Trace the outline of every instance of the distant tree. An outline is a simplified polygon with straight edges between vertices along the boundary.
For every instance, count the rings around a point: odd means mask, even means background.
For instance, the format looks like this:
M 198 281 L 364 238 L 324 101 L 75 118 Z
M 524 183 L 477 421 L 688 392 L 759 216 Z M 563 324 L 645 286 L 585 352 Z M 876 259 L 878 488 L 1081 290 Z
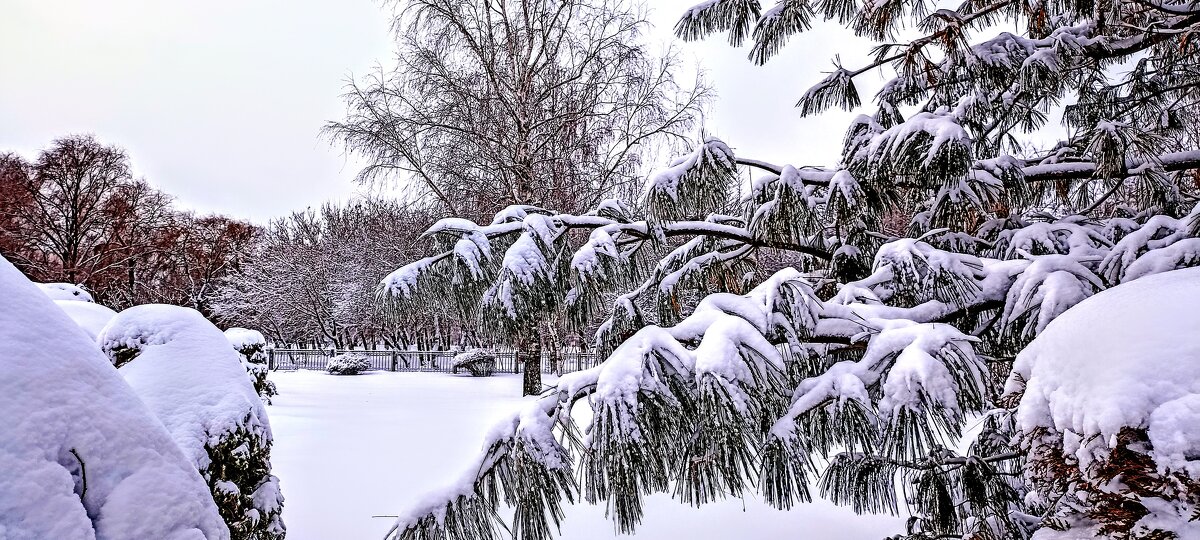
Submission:
M 327 346 L 380 345 L 403 348 L 419 342 L 424 347 L 446 346 L 453 322 L 436 308 L 424 307 L 401 313 L 386 308 L 377 302 L 378 281 L 396 265 L 424 253 L 415 245 L 420 231 L 434 218 L 420 205 L 373 199 L 366 199 L 343 205 L 328 204 L 273 221 L 261 230 L 251 252 L 238 264 L 237 271 L 222 280 L 212 306 L 216 317 L 225 325 L 258 328 L 273 342 Z M 435 330 L 441 326 L 447 329 L 439 336 Z
M 166 303 L 194 308 L 207 316 L 212 316 L 212 305 L 218 285 L 223 278 L 236 273 L 249 257 L 261 234 L 260 228 L 250 223 L 219 215 L 198 216 L 189 212 L 175 214 L 169 225 L 160 231 L 158 243 L 162 246 L 149 260 L 151 264 L 135 284 L 134 297 L 157 303 Z
M 217 215 L 201 216 L 173 209 L 169 196 L 131 175 L 128 156 L 118 147 L 101 144 L 89 135 L 72 135 L 57 140 L 31 163 L 12 153 L 0 155 L 0 251 L 31 278 L 43 282 L 67 282 L 85 285 L 101 302 L 118 308 L 147 303 L 167 303 L 192 307 L 208 315 L 215 283 L 235 268 L 251 248 L 257 229 L 252 224 Z
M 664 143 L 683 143 L 710 91 L 700 82 L 685 88 L 674 79 L 679 63 L 673 49 L 656 56 L 642 38 L 649 26 L 638 7 L 630 3 L 592 0 L 398 0 L 393 26 L 398 48 L 397 66 L 349 83 L 347 118 L 326 126 L 327 134 L 368 161 L 358 178 L 367 182 L 393 177 L 408 180 L 452 214 L 484 217 L 509 204 L 549 205 L 578 211 L 619 189 L 629 194 L 646 160 Z
M 20 156 L 12 153 L 0 153 L 0 191 L 3 195 L 0 199 L 0 252 L 20 268 L 25 269 L 25 263 L 29 260 L 30 254 L 28 227 L 24 216 L 32 212 L 34 207 L 34 197 L 28 190 L 30 172 L 30 164 Z
M 61 281 L 86 284 L 90 290 L 97 291 L 105 302 L 123 305 L 102 297 L 116 283 L 134 281 L 139 257 L 153 250 L 156 233 L 165 226 L 171 214 L 169 197 L 132 177 L 128 158 L 122 149 L 102 144 L 89 134 L 59 138 L 22 172 L 19 164 L 6 166 L 5 187 L 11 189 L 12 198 L 3 208 L 6 242 L 17 250 L 8 254 L 37 281 Z

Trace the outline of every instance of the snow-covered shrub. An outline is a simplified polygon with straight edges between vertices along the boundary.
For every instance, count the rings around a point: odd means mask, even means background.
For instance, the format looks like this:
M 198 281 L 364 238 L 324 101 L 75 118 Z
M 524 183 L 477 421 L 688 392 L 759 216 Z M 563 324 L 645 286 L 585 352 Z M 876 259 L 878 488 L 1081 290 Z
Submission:
M 98 350 L 94 342 L 51 301 L 6 260 L 0 257 L 0 412 L 0 539 L 83 539 L 120 540 L 137 538 L 226 539 L 230 535 L 202 478 L 158 420 Z
M 93 297 L 85 290 L 80 286 L 67 283 L 37 283 L 38 288 L 53 300 L 68 300 L 90 302 L 94 302 Z
M 258 331 L 238 327 L 226 329 L 225 336 L 241 357 L 243 366 L 251 378 L 257 393 L 266 403 L 271 404 L 270 398 L 278 394 L 275 384 L 267 378 L 269 371 L 265 337 Z
M 91 339 L 95 340 L 106 325 L 116 316 L 116 312 L 105 306 L 90 301 L 76 300 L 55 300 L 55 304 L 65 312 Z
M 466 369 L 474 376 L 478 377 L 491 376 L 494 372 L 496 364 L 495 356 L 481 349 L 474 349 L 454 356 L 452 369 L 453 373 L 458 373 L 458 369 Z
M 1048 522 L 1058 529 L 1070 529 L 1076 538 L 1099 536 L 1130 538 L 1200 538 L 1200 522 L 1195 521 L 1200 504 L 1200 314 L 1200 269 L 1191 268 L 1153 275 L 1111 288 L 1079 303 L 1054 320 L 1018 357 L 1006 390 L 1021 397 L 1015 419 L 1030 459 L 1026 475 L 1041 506 L 1059 500 Z M 1044 530 L 1033 538 L 1056 538 L 1054 530 Z
M 276 477 L 271 474 L 270 455 L 272 436 L 266 411 L 225 335 L 194 309 L 166 305 L 141 305 L 120 312 L 97 338 L 100 346 L 141 398 L 159 418 L 173 438 L 207 482 L 221 514 L 235 539 L 279 539 L 284 537 L 285 529 L 280 516 L 283 502 Z
M 345 353 L 331 358 L 327 364 L 326 371 L 331 374 L 340 375 L 356 375 L 361 373 L 370 369 L 370 363 L 365 355 L 354 353 Z

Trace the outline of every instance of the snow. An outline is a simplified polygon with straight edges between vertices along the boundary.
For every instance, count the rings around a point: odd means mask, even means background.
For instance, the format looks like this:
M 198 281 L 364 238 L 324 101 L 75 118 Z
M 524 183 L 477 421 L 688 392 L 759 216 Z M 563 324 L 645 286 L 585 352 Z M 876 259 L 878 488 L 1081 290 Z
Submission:
M 498 225 L 511 222 L 523 222 L 529 215 L 537 213 L 544 213 L 547 211 L 536 206 L 526 205 L 510 205 L 495 214 L 492 225 Z
M 256 345 L 266 345 L 266 340 L 262 333 L 255 330 L 236 327 L 225 330 L 224 335 L 229 342 L 235 349 L 239 350 Z
M 915 135 L 923 134 L 929 137 L 929 146 L 924 157 L 924 166 L 932 166 L 936 157 L 943 151 L 943 147 L 950 144 L 969 149 L 974 143 L 955 115 L 944 109 L 931 112 L 919 112 L 900 124 L 885 131 L 873 139 L 868 148 L 868 152 L 876 159 L 894 158 L 908 150 L 908 146 Z
M 1200 238 L 1187 238 L 1160 249 L 1156 249 L 1145 253 L 1129 265 L 1122 277 L 1123 281 L 1129 281 L 1150 275 L 1168 271 L 1183 267 L 1195 266 L 1200 264 Z
M 150 304 L 130 308 L 118 314 L 97 338 L 102 350 L 111 355 L 122 347 L 141 350 L 138 356 L 119 370 L 142 399 L 156 414 L 198 469 L 205 469 L 210 461 L 204 445 L 242 427 L 270 438 L 270 427 L 266 412 L 242 366 L 240 356 L 230 345 L 225 335 L 195 310 L 176 306 Z
M 1150 452 L 1161 470 L 1185 471 L 1193 477 L 1200 476 L 1200 413 L 1200 343 L 1196 331 L 1200 326 L 1200 314 L 1194 307 L 1200 303 L 1200 269 L 1184 269 L 1149 276 L 1100 292 L 1059 316 L 1019 355 L 1013 370 L 1027 381 L 1017 414 L 1018 427 L 1026 433 L 1042 426 L 1067 435 L 1068 453 L 1075 453 L 1083 467 L 1090 462 L 1096 449 L 1078 442 L 1094 436 L 1100 448 L 1111 447 L 1119 430 L 1126 426 L 1147 428 L 1153 448 Z M 1009 391 L 1017 390 L 1017 382 L 1010 379 Z
M 55 300 L 56 304 L 94 341 L 102 330 L 116 314 L 116 312 L 104 306 L 90 301 L 78 300 Z
M 511 417 L 521 405 L 519 376 L 504 375 L 482 378 L 434 373 L 400 373 L 376 372 L 356 377 L 338 377 L 310 371 L 271 373 L 281 392 L 270 409 L 277 440 L 272 459 L 275 471 L 286 483 L 288 501 L 284 513 L 289 540 L 322 540 L 330 538 L 382 538 L 400 511 L 412 507 L 457 476 L 478 457 L 484 436 L 498 421 Z M 696 509 L 674 501 L 664 494 L 647 499 L 646 519 L 635 538 L 687 538 L 691 540 L 724 540 L 730 538 L 793 538 L 801 530 L 815 537 L 872 540 L 901 531 L 904 523 L 900 518 L 859 515 L 821 500 L 783 512 L 772 509 L 750 494 L 745 501 L 729 500 Z M 619 539 L 605 518 L 603 506 L 567 506 L 563 540 Z
M 456 243 L 453 250 L 455 255 L 468 269 L 473 279 L 480 279 L 484 277 L 483 264 L 491 258 L 491 246 L 486 234 L 480 231 L 472 231 L 463 235 Z
M 603 229 L 596 229 L 590 235 L 588 240 L 572 255 L 571 268 L 581 276 L 590 276 L 594 274 L 600 278 L 605 277 L 602 264 L 599 257 L 604 256 L 614 259 L 618 259 L 620 255 L 617 247 L 610 234 Z
M 517 280 L 526 286 L 531 285 L 540 277 L 548 275 L 548 263 L 533 235 L 526 233 L 519 236 L 517 240 L 506 251 L 502 261 L 502 267 L 509 272 Z M 511 300 L 504 300 L 506 306 L 511 305 Z
M 0 421 L 0 538 L 109 539 L 147 538 L 186 539 L 230 537 L 202 478 L 158 421 L 84 332 L 8 262 L 0 258 L 0 410 L 4 410 L 4 421 Z
M 684 176 L 706 162 L 713 162 L 718 163 L 728 168 L 733 168 L 734 154 L 731 148 L 718 139 L 710 137 L 693 152 L 673 160 L 668 167 L 657 171 L 648 176 L 643 189 L 643 194 L 658 193 L 666 194 L 672 201 L 677 201 L 679 196 L 679 190 L 684 180 Z
M 535 228 L 522 233 L 506 251 L 501 263 L 502 273 L 483 296 L 483 302 L 488 305 L 498 305 L 509 318 L 516 319 L 520 313 L 514 296 L 533 287 L 538 281 L 551 279 L 550 263 L 542 251 L 536 238 L 545 238 L 539 235 L 546 232 Z M 530 218 L 539 217 L 531 214 Z
M 1073 257 L 1065 255 L 1044 255 L 1035 258 L 1017 278 L 1009 290 L 1005 305 L 1002 324 L 1006 327 L 1014 326 L 1019 318 L 1028 316 L 1028 321 L 1020 332 L 1031 337 L 1042 332 L 1050 322 L 1068 309 L 1105 287 L 1102 281 Z
M 420 278 L 425 274 L 430 272 L 432 266 L 445 257 L 438 255 L 424 258 L 408 264 L 390 273 L 381 281 L 381 285 L 387 293 L 399 298 L 411 298 L 416 291 Z
M 884 378 L 883 395 L 878 408 L 893 418 L 903 410 L 923 411 L 933 402 L 944 408 L 943 413 L 957 415 L 967 412 L 957 398 L 970 392 L 959 383 L 967 383 L 976 388 L 983 386 L 986 370 L 975 355 L 971 343 L 978 340 L 944 324 L 921 324 L 906 320 L 871 319 L 865 322 L 877 328 L 877 332 L 870 334 L 866 352 L 860 360 L 836 362 L 822 374 L 802 380 L 795 390 L 787 413 L 775 422 L 771 430 L 771 436 L 784 440 L 792 440 L 796 435 L 796 422 L 802 415 L 832 399 L 840 401 L 864 397 L 863 390 Z M 959 365 L 947 366 L 950 359 L 957 359 Z
M 48 296 L 54 300 L 73 300 L 89 302 L 94 301 L 91 295 L 79 286 L 67 283 L 37 283 L 36 285 Z

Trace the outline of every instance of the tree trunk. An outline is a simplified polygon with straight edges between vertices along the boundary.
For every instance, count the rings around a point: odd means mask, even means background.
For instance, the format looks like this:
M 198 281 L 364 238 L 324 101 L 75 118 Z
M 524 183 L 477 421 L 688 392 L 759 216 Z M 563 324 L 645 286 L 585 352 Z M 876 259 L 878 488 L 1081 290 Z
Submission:
M 536 331 L 536 324 L 534 327 L 522 332 L 517 341 L 517 362 L 523 366 L 524 373 L 523 378 L 523 396 L 536 395 L 540 393 L 542 389 L 540 362 L 541 354 L 541 341 Z
M 556 325 L 554 321 L 549 321 L 544 335 L 546 339 L 546 345 L 548 348 L 548 357 L 550 370 L 555 374 L 561 376 L 562 374 L 562 352 Z

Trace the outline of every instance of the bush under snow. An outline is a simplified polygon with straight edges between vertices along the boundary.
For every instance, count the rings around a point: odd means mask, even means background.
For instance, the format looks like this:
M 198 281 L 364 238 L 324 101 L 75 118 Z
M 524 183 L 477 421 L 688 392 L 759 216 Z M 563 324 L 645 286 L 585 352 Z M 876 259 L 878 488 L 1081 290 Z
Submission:
M 68 300 L 75 301 L 94 302 L 93 297 L 85 290 L 80 286 L 67 283 L 36 283 L 39 289 L 53 300 Z
M 496 362 L 495 356 L 481 349 L 472 349 L 472 350 L 459 354 L 455 356 L 452 368 L 453 372 L 457 373 L 459 369 L 467 369 L 472 375 L 477 377 L 490 376 L 494 373 Z
M 347 353 L 335 356 L 328 361 L 326 371 L 331 374 L 340 375 L 356 375 L 361 373 L 370 369 L 370 362 L 364 355 L 352 353 Z
M 55 304 L 60 308 L 94 341 L 107 324 L 116 316 L 116 312 L 105 306 L 90 301 L 76 300 L 54 300 Z
M 107 539 L 155 538 L 174 539 L 229 539 L 229 533 L 202 479 L 160 423 L 80 329 L 9 262 L 0 257 L 0 407 L 5 417 L 0 423 L 0 538 Z
M 278 394 L 275 384 L 267 379 L 269 370 L 265 338 L 259 331 L 243 328 L 228 328 L 224 333 L 229 342 L 241 357 L 242 365 L 250 376 L 257 394 L 267 403 L 271 403 L 270 398 Z
M 1029 450 L 1029 477 L 1038 497 L 1050 501 L 1063 496 L 1070 511 L 1051 519 L 1067 533 L 1042 528 L 1035 538 L 1078 538 L 1133 533 L 1131 537 L 1200 538 L 1200 523 L 1193 521 L 1200 504 L 1200 332 L 1200 267 L 1148 276 L 1096 294 L 1060 315 L 1019 355 L 1006 390 L 1021 397 L 1015 420 Z M 1059 471 L 1046 482 L 1046 471 Z
M 142 305 L 123 311 L 105 328 L 98 340 L 102 349 L 115 364 L 121 364 L 120 372 L 143 400 L 158 416 L 177 443 L 208 483 L 213 496 L 234 538 L 257 539 L 282 539 L 285 531 L 280 515 L 283 501 L 276 478 L 271 474 L 270 455 L 272 436 L 265 408 L 247 377 L 239 358 L 224 334 L 193 309 L 166 305 Z

